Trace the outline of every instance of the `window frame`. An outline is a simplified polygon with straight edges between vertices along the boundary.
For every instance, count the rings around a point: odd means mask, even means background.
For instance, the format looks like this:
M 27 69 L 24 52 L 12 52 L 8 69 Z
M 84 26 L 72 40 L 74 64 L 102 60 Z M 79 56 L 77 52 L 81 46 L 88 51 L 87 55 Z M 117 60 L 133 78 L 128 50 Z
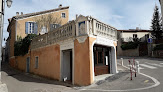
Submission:
M 37 22 L 31 21 L 26 21 L 28 24 L 28 33 L 26 34 L 35 34 L 35 33 L 34 30 L 35 32 L 35 27 L 34 26 L 36 25 L 33 25 Z
M 61 16 L 62 18 L 66 18 L 66 14 L 67 13 L 63 12 L 62 11 Z M 65 14 L 64 17 L 62 15 Z
M 133 34 L 133 38 L 138 38 L 138 35 L 137 34 Z

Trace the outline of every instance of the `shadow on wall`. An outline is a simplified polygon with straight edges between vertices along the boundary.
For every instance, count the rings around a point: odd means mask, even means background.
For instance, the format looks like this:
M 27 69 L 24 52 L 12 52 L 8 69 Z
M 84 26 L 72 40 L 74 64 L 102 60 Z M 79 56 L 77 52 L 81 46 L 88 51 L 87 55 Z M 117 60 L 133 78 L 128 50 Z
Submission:
M 67 83 L 54 80 L 46 79 L 47 78 L 40 77 L 36 75 L 25 73 L 17 70 L 9 66 L 9 63 L 3 62 L 2 64 L 1 71 L 7 73 L 7 75 L 12 77 L 20 81 L 27 82 L 31 82 L 40 83 L 49 84 L 60 85 L 70 87 L 74 86 L 74 85 Z M 7 76 L 2 76 L 2 77 L 6 77 Z M 2 78 L 2 82 L 3 82 L 3 78 Z

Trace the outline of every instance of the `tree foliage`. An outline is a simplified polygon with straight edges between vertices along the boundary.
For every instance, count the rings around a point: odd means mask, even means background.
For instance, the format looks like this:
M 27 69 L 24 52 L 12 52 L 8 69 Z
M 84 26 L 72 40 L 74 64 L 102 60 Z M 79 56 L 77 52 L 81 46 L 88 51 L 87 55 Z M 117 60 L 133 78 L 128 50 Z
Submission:
M 55 16 L 54 18 L 54 15 L 50 14 L 47 15 L 42 15 L 39 17 L 35 18 L 34 22 L 35 21 L 37 23 L 39 31 L 38 29 L 39 34 L 40 33 L 42 28 L 44 27 L 47 29 L 45 30 L 50 30 L 50 24 L 61 24 L 62 23 L 61 18 Z
M 161 20 L 158 6 L 155 6 L 154 13 L 153 12 L 152 26 L 151 25 L 152 31 L 152 36 L 156 38 L 157 39 L 161 39 L 162 37 L 162 27 L 160 26 L 162 26 L 161 22 L 160 18 Z
M 37 36 L 36 34 L 28 34 L 24 39 L 20 39 L 15 42 L 14 45 L 14 55 L 17 56 L 23 55 L 24 56 L 27 52 L 28 54 L 29 47 L 31 42 L 33 38 Z
M 138 47 L 139 43 L 140 42 L 127 42 L 129 43 L 125 43 L 121 45 L 122 50 L 135 49 Z

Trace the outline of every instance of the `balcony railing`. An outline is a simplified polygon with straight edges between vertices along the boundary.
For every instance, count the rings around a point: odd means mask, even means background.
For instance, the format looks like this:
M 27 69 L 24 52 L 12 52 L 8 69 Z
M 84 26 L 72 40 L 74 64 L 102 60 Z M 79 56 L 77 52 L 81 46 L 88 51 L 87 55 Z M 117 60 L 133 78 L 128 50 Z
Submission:
M 67 39 L 75 36 L 75 21 L 73 21 L 71 22 L 66 24 L 56 29 L 45 34 L 41 35 L 37 37 L 32 40 L 31 49 L 37 48 L 40 47 L 47 45 L 53 44 L 62 40 L 66 40 Z
M 78 34 L 79 32 L 79 30 L 77 29 L 78 21 L 72 21 L 60 27 L 53 30 L 54 31 L 49 31 L 48 33 L 41 35 L 33 39 L 31 46 L 31 49 L 36 49 L 34 48 L 42 47 L 47 45 L 54 44 L 60 41 L 63 41 L 70 38 L 75 38 L 80 36 L 91 35 L 98 36 L 112 40 L 117 40 L 117 30 L 115 28 L 101 22 L 97 20 L 92 18 L 92 20 L 90 17 L 91 21 L 89 20 L 84 20 L 85 25 L 86 29 L 85 27 L 85 32 L 82 34 L 84 35 Z
M 106 24 L 102 23 L 98 21 L 94 22 L 96 23 L 96 26 L 94 31 L 97 31 L 95 33 L 100 36 L 102 36 L 108 38 L 117 39 L 117 30 L 114 28 Z

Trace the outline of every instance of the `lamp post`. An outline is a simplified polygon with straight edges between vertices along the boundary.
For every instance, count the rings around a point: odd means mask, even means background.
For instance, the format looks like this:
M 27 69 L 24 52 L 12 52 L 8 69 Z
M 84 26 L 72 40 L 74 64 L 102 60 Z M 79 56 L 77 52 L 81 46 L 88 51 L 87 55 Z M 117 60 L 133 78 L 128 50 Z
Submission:
M 0 83 L 1 81 L 1 66 L 2 56 L 1 58 L 2 52 L 2 44 L 3 36 L 3 32 L 4 18 L 4 14 L 5 4 L 5 0 L 0 0 Z M 7 7 L 10 8 L 12 3 L 12 0 L 6 0 Z

